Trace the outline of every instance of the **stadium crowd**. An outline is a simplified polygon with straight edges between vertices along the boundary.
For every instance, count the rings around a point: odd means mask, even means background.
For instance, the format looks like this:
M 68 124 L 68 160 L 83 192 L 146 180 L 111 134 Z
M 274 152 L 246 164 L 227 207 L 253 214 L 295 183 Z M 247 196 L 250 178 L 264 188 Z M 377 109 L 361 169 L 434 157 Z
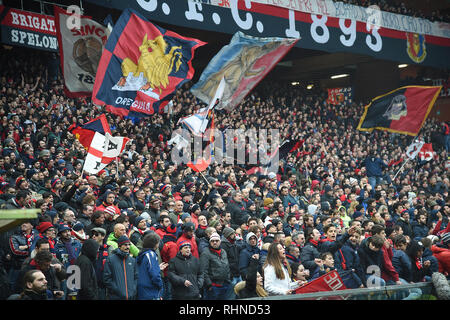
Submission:
M 216 112 L 216 128 L 279 129 L 282 139 L 295 139 L 302 142 L 301 146 L 281 161 L 277 174 L 251 173 L 252 166 L 232 164 L 213 164 L 201 175 L 185 165 L 175 165 L 171 160 L 171 147 L 168 143 L 180 117 L 189 115 L 203 106 L 189 91 L 190 83 L 177 92 L 172 107 L 167 112 L 139 119 L 122 119 L 93 104 L 88 98 L 72 99 L 65 96 L 60 76 L 47 66 L 52 56 L 44 53 L 25 50 L 1 48 L 0 85 L 0 205 L 2 209 L 39 208 L 38 217 L 0 234 L 1 299 L 229 299 L 286 294 L 332 270 L 337 270 L 347 288 L 429 281 L 433 272 L 441 272 L 448 277 L 450 269 L 450 206 L 448 200 L 449 180 L 445 165 L 448 153 L 443 143 L 432 143 L 436 154 L 431 161 L 410 160 L 394 180 L 393 178 L 406 160 L 405 152 L 413 137 L 379 131 L 368 133 L 355 130 L 363 111 L 363 104 L 327 105 L 326 94 L 317 87 L 311 90 L 286 84 L 263 82 L 231 113 Z M 80 126 L 105 112 L 113 135 L 134 139 L 117 161 L 112 162 L 96 176 L 81 172 L 87 151 L 67 129 L 74 123 Z M 428 118 L 419 136 L 427 142 L 432 142 L 434 136 L 449 136 L 448 124 Z M 69 267 L 79 266 L 80 286 L 73 287 Z M 406 292 L 399 298 L 414 299 L 421 295 L 419 289 Z M 379 267 L 379 272 L 372 275 L 370 265 Z
M 363 7 L 368 7 L 372 5 L 378 6 L 382 11 L 394 13 L 419 18 L 430 20 L 432 22 L 441 22 L 450 23 L 450 17 L 448 12 L 442 12 L 438 10 L 433 11 L 429 14 L 424 13 L 422 10 L 415 8 L 407 7 L 404 1 L 398 0 L 339 0 L 335 2 L 342 2 Z

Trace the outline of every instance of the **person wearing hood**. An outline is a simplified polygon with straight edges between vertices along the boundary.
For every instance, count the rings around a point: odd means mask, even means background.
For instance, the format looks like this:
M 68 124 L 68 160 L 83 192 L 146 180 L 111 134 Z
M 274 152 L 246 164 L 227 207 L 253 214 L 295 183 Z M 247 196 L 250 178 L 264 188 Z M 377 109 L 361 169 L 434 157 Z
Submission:
M 162 298 L 163 288 L 163 283 L 161 275 L 161 271 L 165 269 L 169 264 L 165 262 L 159 263 L 157 251 L 159 247 L 160 239 L 156 233 L 148 233 L 143 240 L 143 247 L 136 260 L 137 262 L 138 275 L 137 290 L 137 300 L 159 300 Z
M 80 269 L 80 288 L 77 293 L 77 300 L 98 300 L 98 283 L 95 270 L 95 265 L 97 257 L 98 250 L 100 245 L 93 239 L 88 239 L 83 243 L 80 256 L 76 259 L 76 264 Z
M 249 265 L 251 257 L 255 254 L 259 255 L 260 251 L 257 244 L 257 238 L 256 234 L 252 232 L 248 232 L 246 236 L 246 244 L 244 248 L 240 251 L 239 260 L 239 269 L 240 275 L 242 279 L 246 279 L 247 271 L 247 269 Z
M 110 254 L 106 260 L 104 268 L 103 278 L 106 289 L 107 288 L 110 301 L 111 300 L 134 300 L 137 294 L 137 283 L 138 275 L 135 258 L 130 255 L 130 241 L 127 236 L 123 235 L 117 239 L 118 247 Z
M 198 300 L 200 297 L 200 291 L 203 286 L 204 276 L 201 270 L 199 259 L 191 255 L 191 246 L 189 242 L 185 241 L 180 243 L 179 251 L 175 257 L 169 261 L 168 276 L 172 286 L 172 296 L 174 300 Z
M 410 281 L 415 282 L 421 282 L 425 281 L 425 276 L 431 276 L 430 266 L 431 262 L 428 260 L 423 261 L 422 257 L 424 250 L 424 246 L 420 241 L 412 240 L 407 247 L 406 251 L 411 261 L 411 277 Z
M 234 292 L 239 299 L 251 298 L 256 297 L 267 297 L 268 293 L 264 290 L 263 283 L 263 279 L 262 275 L 258 272 L 259 266 L 259 254 L 254 254 L 251 258 L 248 269 L 248 272 L 244 281 L 237 283 L 234 288 Z

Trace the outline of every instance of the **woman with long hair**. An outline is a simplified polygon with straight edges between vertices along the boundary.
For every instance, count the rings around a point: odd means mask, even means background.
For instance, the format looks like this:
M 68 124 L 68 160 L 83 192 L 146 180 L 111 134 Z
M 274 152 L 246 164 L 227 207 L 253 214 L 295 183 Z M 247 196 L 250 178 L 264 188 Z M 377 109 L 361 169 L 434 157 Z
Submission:
M 264 288 L 269 295 L 284 295 L 293 293 L 294 291 L 299 285 L 299 281 L 291 281 L 291 268 L 286 258 L 284 246 L 279 243 L 272 243 L 269 247 L 267 257 L 263 266 L 264 282 Z

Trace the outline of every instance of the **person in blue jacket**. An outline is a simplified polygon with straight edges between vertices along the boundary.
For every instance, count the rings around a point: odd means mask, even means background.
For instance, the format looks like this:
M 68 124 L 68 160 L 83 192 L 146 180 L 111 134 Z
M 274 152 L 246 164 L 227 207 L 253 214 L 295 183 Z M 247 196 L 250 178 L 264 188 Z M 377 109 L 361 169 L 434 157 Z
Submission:
M 130 241 L 128 237 L 123 235 L 118 238 L 118 248 L 113 251 L 108 257 L 105 262 L 103 277 L 104 283 L 107 289 L 109 298 L 111 300 L 135 300 L 137 293 L 137 282 L 138 276 L 135 257 L 130 256 Z
M 163 282 L 161 276 L 161 270 L 164 270 L 169 264 L 164 262 L 160 265 L 158 260 L 157 251 L 159 247 L 160 238 L 154 231 L 144 236 L 143 243 L 143 248 L 137 258 L 138 279 L 137 284 L 137 300 L 159 300 L 162 298 L 163 288 Z
M 257 245 L 257 236 L 252 232 L 248 232 L 246 238 L 246 246 L 240 251 L 239 262 L 239 268 L 240 274 L 243 279 L 245 279 L 247 274 L 247 269 L 249 265 L 251 257 L 255 254 L 259 255 L 260 251 L 260 250 Z
M 366 168 L 366 172 L 368 179 L 370 186 L 371 184 L 372 190 L 375 190 L 375 186 L 380 183 L 383 176 L 383 168 L 387 168 L 388 166 L 381 158 L 377 157 L 376 156 L 374 151 L 371 151 L 368 157 L 365 159 L 363 164 Z

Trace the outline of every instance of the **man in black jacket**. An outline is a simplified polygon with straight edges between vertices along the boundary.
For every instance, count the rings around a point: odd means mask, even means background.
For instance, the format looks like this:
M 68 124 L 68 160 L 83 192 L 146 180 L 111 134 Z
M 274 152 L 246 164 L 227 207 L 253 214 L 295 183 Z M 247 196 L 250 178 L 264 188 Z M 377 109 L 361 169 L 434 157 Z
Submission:
M 234 300 L 236 296 L 234 290 L 234 285 L 242 280 L 240 275 L 239 266 L 239 261 L 240 247 L 238 247 L 235 241 L 236 239 L 236 234 L 234 229 L 227 227 L 225 227 L 222 233 L 223 237 L 222 236 L 221 248 L 225 250 L 227 254 L 232 279 L 230 288 L 228 294 L 228 300 Z
M 14 294 L 9 297 L 8 300 L 47 300 L 47 281 L 45 276 L 42 271 L 34 269 L 35 270 L 30 270 L 24 274 L 23 281 L 23 291 L 19 294 Z
M 93 239 L 87 239 L 84 243 L 81 249 L 81 255 L 76 259 L 76 264 L 80 269 L 81 282 L 79 292 L 78 290 L 77 300 L 98 300 L 98 290 L 97 279 L 95 269 L 95 264 L 97 257 L 97 253 L 100 245 Z
M 172 298 L 175 300 L 196 300 L 200 298 L 200 293 L 203 286 L 204 277 L 200 265 L 199 259 L 191 255 L 191 244 L 186 241 L 180 243 L 179 250 L 177 254 L 169 263 L 168 278 L 172 285 Z

